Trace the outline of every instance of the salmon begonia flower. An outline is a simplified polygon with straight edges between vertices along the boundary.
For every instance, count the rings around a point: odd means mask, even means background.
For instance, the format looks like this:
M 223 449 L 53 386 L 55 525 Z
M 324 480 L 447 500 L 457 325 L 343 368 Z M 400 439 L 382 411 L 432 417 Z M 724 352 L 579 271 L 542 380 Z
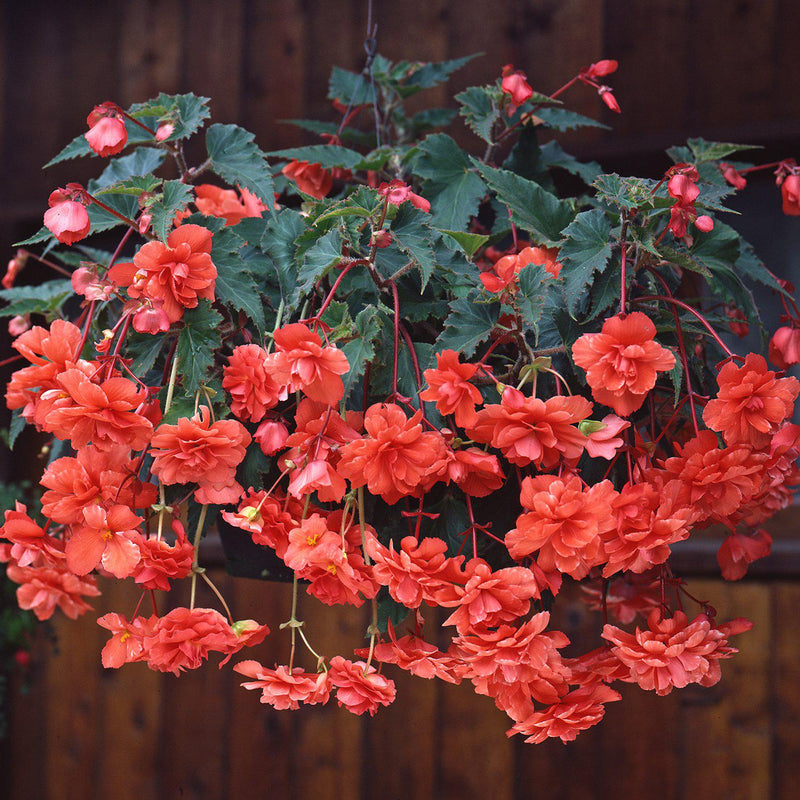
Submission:
M 10 561 L 18 567 L 51 565 L 64 559 L 64 541 L 51 536 L 27 514 L 27 506 L 16 500 L 15 508 L 6 510 L 4 514 L 4 522 L 0 530 L 0 538 L 4 538 L 11 543 L 10 554 Z M 0 554 L 0 562 L 7 560 Z
M 143 520 L 126 507 L 121 505 L 114 505 L 108 511 L 95 504 L 84 509 L 84 526 L 73 528 L 73 532 L 66 544 L 66 558 L 69 569 L 77 575 L 86 575 L 98 566 L 118 578 L 125 578 L 132 574 L 140 560 L 140 551 L 133 539 Z
M 610 413 L 604 417 L 600 422 L 589 420 L 580 423 L 579 430 L 587 436 L 587 441 L 585 447 L 587 454 L 591 457 L 612 460 L 618 451 L 623 445 L 625 441 L 617 434 L 630 427 L 630 422 Z
M 411 496 L 419 497 L 444 476 L 447 469 L 447 451 L 442 435 L 437 431 L 423 431 L 420 410 L 409 419 L 401 408 L 394 404 L 374 404 L 366 411 L 364 422 L 366 437 L 348 443 L 342 448 L 338 471 L 355 488 L 366 485 L 370 493 L 380 495 L 388 504 L 394 504 L 403 497 Z
M 556 703 L 544 710 L 535 712 L 525 719 L 518 722 L 506 733 L 510 736 L 519 733 L 526 736 L 525 743 L 540 743 L 549 738 L 559 738 L 565 743 L 574 740 L 580 732 L 598 724 L 604 716 L 606 703 L 621 700 L 621 695 L 603 683 L 596 683 L 578 688 L 566 694 Z
M 226 226 L 236 226 L 243 218 L 260 217 L 267 207 L 258 197 L 245 188 L 237 186 L 241 199 L 234 190 L 225 189 L 209 184 L 202 184 L 195 187 L 195 204 L 199 212 L 205 216 L 214 216 L 226 219 Z
M 292 160 L 281 169 L 282 174 L 295 181 L 300 191 L 317 199 L 322 199 L 328 195 L 332 189 L 333 177 L 331 171 L 323 168 L 319 163 L 310 163 L 306 161 Z
M 353 662 L 335 655 L 330 661 L 328 675 L 329 683 L 336 688 L 336 696 L 338 704 L 354 714 L 361 715 L 367 711 L 373 717 L 380 705 L 387 706 L 394 701 L 396 693 L 394 682 L 378 673 L 374 666 L 369 666 L 363 661 Z
M 413 192 L 410 187 L 399 179 L 395 179 L 388 183 L 382 183 L 378 188 L 378 193 L 386 198 L 388 203 L 392 205 L 399 205 L 404 202 L 408 201 L 416 208 L 425 212 L 430 212 L 431 206 L 429 201 Z
M 448 478 L 460 488 L 464 493 L 473 497 L 486 497 L 504 485 L 505 477 L 497 457 L 476 447 L 470 447 L 453 451 L 453 458 L 448 465 Z
M 675 357 L 671 352 L 654 341 L 656 329 L 651 320 L 642 312 L 635 312 L 625 315 L 617 315 L 606 320 L 600 333 L 584 334 L 573 344 L 573 358 L 576 365 L 586 370 L 588 382 L 595 400 L 612 408 L 618 415 L 626 417 L 641 407 L 646 396 L 655 385 L 658 373 L 670 370 L 675 366 Z
M 140 559 L 133 573 L 135 582 L 150 590 L 170 591 L 170 579 L 182 579 L 191 573 L 195 548 L 188 540 L 182 524 L 175 519 L 171 526 L 177 538 L 173 546 L 162 539 L 135 534 L 132 538 L 140 552 Z
M 468 435 L 476 441 L 489 444 L 499 449 L 508 460 L 518 466 L 524 467 L 532 463 L 544 469 L 549 469 L 557 465 L 562 457 L 569 460 L 577 460 L 584 450 L 587 438 L 576 426 L 591 415 L 592 406 L 589 401 L 579 396 L 555 396 L 543 401 L 534 397 L 527 397 L 514 387 L 507 387 L 503 392 L 500 404 L 488 405 L 478 412 L 475 424 L 467 429 Z
M 787 215 L 800 215 L 800 174 L 792 174 L 787 176 L 781 184 L 782 204 L 783 213 Z
M 260 422 L 268 411 L 289 395 L 287 387 L 279 384 L 273 378 L 276 356 L 268 353 L 261 347 L 255 344 L 245 344 L 235 348 L 223 370 L 222 387 L 231 394 L 232 400 L 231 409 L 234 415 L 245 421 Z
M 503 93 L 510 96 L 510 101 L 507 110 L 508 117 L 514 114 L 518 106 L 522 105 L 533 96 L 533 92 L 532 87 L 528 84 L 526 75 L 523 71 L 514 69 L 512 64 L 505 64 L 502 69 L 502 77 L 501 88 Z
M 717 555 L 717 560 L 720 567 L 722 576 L 725 580 L 732 581 L 740 580 L 747 572 L 750 563 L 769 555 L 772 543 L 772 538 L 764 529 L 756 531 L 751 537 L 736 533 L 727 536 L 720 546 Z
M 773 335 L 769 344 L 769 356 L 771 361 L 782 370 L 800 363 L 800 328 L 793 325 L 778 328 Z
M 67 189 L 57 189 L 50 194 L 48 201 L 49 208 L 44 215 L 44 225 L 56 238 L 60 243 L 70 245 L 84 238 L 89 234 L 91 227 L 90 219 L 85 204 L 79 199 L 75 192 L 71 192 L 67 186 Z
M 99 617 L 97 621 L 98 625 L 112 632 L 112 637 L 104 646 L 101 653 L 101 659 L 104 669 L 119 668 L 126 663 L 134 663 L 145 659 L 143 640 L 145 636 L 151 635 L 158 618 L 154 616 L 147 618 L 136 616 L 130 621 L 123 615 L 112 612 Z
M 273 669 L 266 668 L 255 660 L 241 661 L 233 667 L 234 671 L 252 679 L 240 685 L 246 689 L 261 689 L 262 694 L 259 702 L 270 705 L 279 710 L 298 710 L 301 703 L 307 705 L 326 704 L 329 698 L 330 688 L 327 672 L 307 673 L 300 666 L 290 670 L 287 666 L 280 665 Z
M 57 387 L 43 393 L 35 412 L 34 421 L 40 429 L 54 434 L 77 449 L 83 448 L 91 442 L 96 448 L 106 450 L 121 445 L 132 450 L 141 450 L 148 444 L 153 429 L 152 422 L 139 412 L 148 394 L 128 378 L 112 377 L 95 384 L 81 369 L 71 368 L 56 377 Z
M 454 414 L 456 424 L 460 427 L 466 427 L 474 423 L 476 418 L 475 406 L 483 403 L 483 399 L 477 387 L 468 382 L 480 369 L 478 364 L 461 363 L 459 353 L 449 349 L 436 354 L 437 365 L 435 369 L 424 370 L 424 378 L 430 387 L 419 394 L 422 400 L 435 401 L 437 410 L 443 415 Z
M 127 143 L 128 135 L 124 119 L 113 104 L 96 106 L 88 116 L 86 122 L 90 129 L 84 136 L 92 150 L 98 155 L 104 157 L 114 155 L 122 151 Z
M 642 689 L 655 691 L 659 695 L 669 694 L 673 688 L 683 688 L 693 682 L 708 687 L 717 683 L 721 678 L 720 660 L 732 657 L 738 651 L 728 645 L 728 636 L 748 630 L 753 626 L 749 621 L 740 619 L 717 627 L 707 615 L 701 613 L 690 622 L 685 612 L 677 611 L 672 618 L 662 618 L 660 609 L 653 610 L 648 619 L 648 628 L 644 630 L 637 628 L 634 634 L 629 634 L 611 625 L 605 625 L 602 636 L 611 643 L 614 655 L 629 668 L 631 676 Z
M 211 413 L 207 407 L 201 406 L 198 414 L 190 418 L 180 418 L 176 425 L 160 425 L 152 438 L 150 451 L 154 458 L 152 472 L 166 485 L 193 483 L 199 484 L 197 496 L 206 498 L 207 502 L 220 503 L 237 502 L 242 490 L 235 478 L 236 469 L 245 456 L 247 447 L 251 441 L 250 433 L 236 420 L 220 420 L 212 422 Z
M 294 323 L 274 331 L 274 339 L 277 351 L 271 365 L 275 381 L 282 386 L 288 387 L 288 391 L 302 391 L 308 398 L 330 405 L 336 405 L 344 396 L 344 385 L 341 376 L 349 371 L 349 365 L 343 352 L 334 346 L 322 346 L 318 336 L 301 323 Z
M 749 444 L 757 449 L 769 445 L 770 438 L 793 413 L 794 405 L 800 391 L 800 382 L 794 377 L 777 378 L 775 373 L 767 369 L 766 360 L 761 356 L 750 352 L 741 367 L 730 361 L 723 366 L 717 377 L 719 390 L 716 398 L 709 401 L 703 412 L 703 421 L 713 430 L 720 432 L 728 446 L 738 443 Z
M 616 494 L 610 481 L 602 481 L 585 490 L 581 479 L 575 475 L 566 475 L 562 478 L 550 475 L 523 479 L 520 500 L 522 507 L 528 510 L 517 518 L 517 527 L 506 534 L 505 542 L 512 557 L 519 561 L 539 550 L 537 564 L 546 571 L 557 570 L 579 580 L 586 576 L 591 568 L 606 561 L 601 536 L 617 527 L 611 505 Z
M 558 278 L 563 265 L 557 261 L 559 252 L 557 248 L 531 247 L 525 247 L 517 254 L 506 255 L 497 260 L 489 270 L 481 272 L 479 276 L 484 287 L 488 292 L 499 293 L 506 289 L 516 289 L 519 274 L 523 268 L 531 264 L 543 266 L 546 272 L 554 278 Z
M 409 634 L 397 639 L 389 621 L 389 631 L 390 641 L 377 644 L 373 651 L 373 660 L 394 664 L 413 675 L 429 680 L 436 677 L 449 683 L 460 684 L 461 678 L 459 672 L 460 666 L 457 660 L 443 652 L 417 635 Z M 365 657 L 369 652 L 369 648 L 362 648 L 355 651 L 355 655 Z
M 197 307 L 199 299 L 214 301 L 217 270 L 211 258 L 212 232 L 202 226 L 191 224 L 184 224 L 170 233 L 166 244 L 158 241 L 147 242 L 135 255 L 133 262 L 136 269 L 133 274 L 129 264 L 117 264 L 109 270 L 108 277 L 118 285 L 127 286 L 129 296 L 133 298 L 143 298 L 160 305 L 171 324 L 182 318 L 185 309 Z
M 661 604 L 659 575 L 653 571 L 644 573 L 627 573 L 620 577 L 591 585 L 583 584 L 581 588 L 588 607 L 593 610 L 600 611 L 604 609 L 621 623 L 626 624 L 633 622 L 637 615 L 648 613 Z
M 20 567 L 10 564 L 6 569 L 7 578 L 20 585 L 16 593 L 18 605 L 22 609 L 32 611 L 40 621 L 49 619 L 58 607 L 69 619 L 75 619 L 92 608 L 83 598 L 100 596 L 100 592 L 93 577 L 79 577 L 69 570 L 66 565 L 60 563 L 52 566 L 42 567 Z

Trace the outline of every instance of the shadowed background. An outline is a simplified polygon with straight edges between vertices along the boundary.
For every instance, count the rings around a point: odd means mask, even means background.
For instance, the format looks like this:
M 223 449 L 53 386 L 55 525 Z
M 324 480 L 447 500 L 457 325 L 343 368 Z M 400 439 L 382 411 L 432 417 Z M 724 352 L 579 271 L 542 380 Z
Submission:
M 534 747 L 505 737 L 508 719 L 467 686 L 439 685 L 397 674 L 398 701 L 372 719 L 356 718 L 332 705 L 293 713 L 272 711 L 238 686 L 238 675 L 210 667 L 177 679 L 152 672 L 140 663 L 106 673 L 98 658 L 107 634 L 88 616 L 76 623 L 56 621 L 57 653 L 45 642 L 36 646 L 28 694 L 15 693 L 9 740 L 2 745 L 0 797 L 16 800 L 269 797 L 412 800 L 491 797 L 495 800 L 606 798 L 776 800 L 795 798 L 800 770 L 800 635 L 792 628 L 800 601 L 800 548 L 796 547 L 797 513 L 789 509 L 772 527 L 777 553 L 752 569 L 752 577 L 733 587 L 715 578 L 715 544 L 702 542 L 679 555 L 680 573 L 690 577 L 692 592 L 715 605 L 723 619 L 745 614 L 756 626 L 740 640 L 741 655 L 723 665 L 723 682 L 710 689 L 692 687 L 661 698 L 624 686 L 622 703 L 610 704 L 605 721 L 567 747 L 557 741 Z M 588 87 L 574 87 L 565 97 L 568 107 L 613 125 L 613 131 L 589 129 L 559 139 L 567 149 L 613 170 L 658 177 L 670 164 L 662 149 L 692 136 L 765 144 L 757 162 L 800 155 L 800 9 L 790 0 L 506 0 L 374 0 L 379 52 L 392 59 L 441 60 L 482 52 L 443 89 L 428 90 L 427 104 L 444 104 L 462 87 L 494 81 L 505 62 L 525 71 L 534 90 L 552 92 L 589 62 L 615 57 L 621 68 L 608 79 L 624 113 L 614 116 Z M 43 172 L 39 168 L 82 130 L 92 105 L 110 99 L 124 106 L 158 94 L 191 91 L 212 97 L 213 122 L 235 122 L 253 131 L 264 151 L 299 144 L 305 135 L 279 120 L 304 117 L 337 118 L 325 97 L 331 66 L 361 69 L 366 18 L 366 0 L 162 0 L 31 2 L 2 5 L 0 105 L 0 243 L 10 258 L 11 244 L 38 229 L 50 190 L 71 180 L 84 181 L 98 171 L 98 160 L 69 162 Z M 799 220 L 781 216 L 779 193 L 767 175 L 753 180 L 736 206 L 747 213 L 741 230 L 779 276 L 800 273 Z M 315 645 L 328 657 L 361 645 L 366 619 L 360 610 L 327 608 L 309 599 L 300 609 Z M 254 617 L 274 628 L 289 616 L 289 586 L 227 579 L 218 568 L 215 576 L 238 618 Z M 595 646 L 600 623 L 568 586 L 554 625 L 568 632 L 577 653 Z M 98 614 L 112 608 L 131 613 L 139 593 L 118 581 L 99 599 Z M 286 636 L 276 633 L 252 655 L 267 665 L 287 659 Z M 456 122 L 459 142 L 479 150 L 479 141 Z M 6 466 L 6 474 L 23 469 L 21 462 Z M 168 604 L 186 602 L 179 589 Z

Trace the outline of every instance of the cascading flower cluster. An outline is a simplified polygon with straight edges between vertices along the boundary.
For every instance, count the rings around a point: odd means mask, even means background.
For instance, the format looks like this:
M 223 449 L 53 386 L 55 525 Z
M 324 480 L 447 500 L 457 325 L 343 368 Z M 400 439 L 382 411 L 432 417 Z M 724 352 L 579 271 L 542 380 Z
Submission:
M 789 335 L 779 332 L 765 357 L 733 352 L 716 330 L 729 319 L 695 298 L 685 272 L 725 273 L 724 287 L 746 271 L 705 259 L 704 237 L 724 236 L 728 253 L 734 232 L 709 215 L 752 168 L 720 161 L 742 147 L 692 140 L 660 182 L 595 174 L 590 205 L 566 201 L 519 170 L 519 159 L 498 163 L 503 141 L 522 132 L 535 149 L 535 125 L 557 127 L 556 97 L 577 83 L 592 86 L 611 110 L 620 111 L 610 88 L 596 81 L 618 69 L 610 59 L 591 64 L 550 97 L 532 91 L 524 73 L 508 64 L 496 82 L 459 95 L 464 119 L 489 148 L 471 162 L 446 133 L 415 128 L 404 115 L 402 99 L 422 87 L 411 80 L 421 65 L 374 71 L 393 113 L 375 118 L 391 144 L 364 155 L 342 145 L 351 120 L 376 114 L 373 106 L 337 96 L 342 126 L 322 144 L 264 155 L 239 127 L 216 124 L 207 128 L 208 160 L 199 168 L 185 165 L 182 144 L 209 116 L 204 99 L 187 95 L 124 109 L 106 102 L 89 114 L 90 131 L 64 152 L 109 157 L 136 143 L 152 162 L 173 158 L 179 179 L 125 173 L 131 163 L 117 158 L 111 179 L 54 191 L 38 241 L 78 242 L 92 230 L 125 229 L 114 251 L 83 250 L 84 262 L 53 248 L 41 262 L 71 275 L 42 288 L 12 286 L 30 251 L 19 250 L 2 284 L 19 365 L 5 391 L 16 435 L 26 425 L 52 437 L 54 454 L 41 475 L 41 516 L 21 502 L 5 515 L 0 553 L 21 605 L 46 620 L 58 609 L 73 618 L 89 610 L 103 578 L 130 579 L 151 596 L 148 608 L 111 610 L 97 621 L 112 634 L 100 656 L 107 669 L 138 661 L 176 676 L 219 653 L 223 663 L 268 636 L 286 636 L 287 663 L 267 665 L 251 658 L 233 665 L 264 703 L 283 710 L 335 701 L 355 714 L 373 714 L 397 695 L 383 664 L 450 683 L 468 682 L 511 718 L 510 735 L 568 741 L 601 720 L 621 681 L 663 694 L 692 683 L 709 686 L 721 679 L 720 662 L 736 653 L 728 638 L 749 629 L 746 619 L 717 624 L 712 606 L 695 600 L 670 565 L 671 548 L 712 524 L 728 528 L 718 556 L 724 578 L 737 581 L 771 546 L 764 522 L 789 503 L 799 481 L 800 427 L 792 422 L 800 382 L 783 370 L 800 359 Z M 268 573 L 277 561 L 294 577 L 291 619 L 236 620 L 201 564 L 200 542 L 213 519 L 226 542 L 251 540 Z M 302 619 L 300 589 L 325 604 L 370 608 L 368 642 L 343 643 L 352 653 L 318 654 Z M 583 654 L 554 626 L 562 585 L 579 581 L 607 644 Z M 788 288 L 737 242 L 749 274 L 781 293 L 790 334 L 800 319 Z M 785 209 L 793 215 L 796 167 L 789 159 L 778 167 Z M 164 614 L 159 596 L 185 580 L 191 601 Z M 223 610 L 195 605 L 197 579 L 211 583 Z M 744 292 L 720 298 L 738 325 L 753 315 L 734 304 Z M 235 188 L 194 183 L 206 169 Z M 448 188 L 455 170 L 467 177 L 458 194 Z M 442 609 L 442 632 L 434 632 L 430 608 Z M 459 64 L 438 65 L 443 78 Z

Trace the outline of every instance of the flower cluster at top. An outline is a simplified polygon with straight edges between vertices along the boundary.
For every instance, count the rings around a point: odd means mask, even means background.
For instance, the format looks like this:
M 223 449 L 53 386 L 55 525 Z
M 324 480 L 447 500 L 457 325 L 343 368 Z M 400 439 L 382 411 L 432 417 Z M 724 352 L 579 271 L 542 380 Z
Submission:
M 342 123 L 320 127 L 326 142 L 264 155 L 241 127 L 214 123 L 206 131 L 207 160 L 194 168 L 185 163 L 184 143 L 209 116 L 205 98 L 165 95 L 127 110 L 106 102 L 88 116 L 89 129 L 56 158 L 120 155 L 96 181 L 54 190 L 41 232 L 22 245 L 49 242 L 44 256 L 20 248 L 2 283 L 19 364 L 6 389 L 14 439 L 26 425 L 53 438 L 42 479 L 41 513 L 20 503 L 5 515 L 0 553 L 21 605 L 44 621 L 58 609 L 75 619 L 100 592 L 97 575 L 136 582 L 153 610 L 121 609 L 97 620 L 111 635 L 101 654 L 109 669 L 138 661 L 177 675 L 218 653 L 226 661 L 270 635 L 286 637 L 286 664 L 241 660 L 233 666 L 265 703 L 282 710 L 335 700 L 355 714 L 372 713 L 396 698 L 385 664 L 451 683 L 468 682 L 505 712 L 525 741 L 568 740 L 600 721 L 619 681 L 664 694 L 689 684 L 714 685 L 748 620 L 717 622 L 711 605 L 695 599 L 669 564 L 673 546 L 712 524 L 728 529 L 717 555 L 724 578 L 737 580 L 771 548 L 763 523 L 788 504 L 799 481 L 800 427 L 792 423 L 800 382 L 783 371 L 800 360 L 800 317 L 788 284 L 775 276 L 717 215 L 752 166 L 722 161 L 745 147 L 692 139 L 660 181 L 602 174 L 539 137 L 582 122 L 556 98 L 574 85 L 591 85 L 609 109 L 620 112 L 610 88 L 597 82 L 617 69 L 615 61 L 595 62 L 550 96 L 534 93 L 522 72 L 508 65 L 497 82 L 458 94 L 461 116 L 487 147 L 483 159 L 469 158 L 439 126 L 447 119 L 406 117 L 401 100 L 465 64 L 392 64 L 378 56 L 380 95 L 392 113 L 359 99 L 372 85 L 360 74 L 332 97 Z M 226 542 L 251 542 L 255 568 L 278 562 L 294 576 L 291 619 L 237 620 L 201 565 L 200 541 L 213 518 Z M 299 612 L 301 590 L 325 604 L 372 608 L 366 642 L 341 643 L 351 657 L 317 653 Z M 578 582 L 602 629 L 603 647 L 580 654 L 550 620 L 565 581 Z M 726 341 L 760 323 L 740 274 L 769 286 L 783 301 L 785 324 L 770 341 L 769 356 L 736 353 Z M 798 167 L 788 160 L 775 165 L 787 214 L 798 214 Z M 29 258 L 66 275 L 39 287 L 13 286 Z M 560 197 L 553 173 L 565 167 L 588 182 L 582 200 Z M 190 584 L 190 603 L 162 614 L 160 596 L 182 580 Z M 211 584 L 221 608 L 195 606 L 197 579 Z M 433 626 L 431 608 L 440 608 L 448 647 Z M 166 158 L 175 164 L 178 179 L 156 177 Z M 79 244 L 90 233 L 101 234 L 98 248 Z M 235 188 L 197 182 L 204 173 Z

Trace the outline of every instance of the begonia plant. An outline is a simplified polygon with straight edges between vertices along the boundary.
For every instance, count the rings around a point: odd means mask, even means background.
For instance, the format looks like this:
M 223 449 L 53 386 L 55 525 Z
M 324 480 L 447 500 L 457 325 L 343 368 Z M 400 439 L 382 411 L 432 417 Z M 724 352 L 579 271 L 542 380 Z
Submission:
M 524 73 L 507 64 L 493 83 L 460 91 L 453 107 L 407 112 L 406 99 L 442 82 L 469 60 L 395 64 L 377 55 L 362 74 L 334 68 L 329 86 L 336 122 L 293 121 L 320 142 L 265 154 L 247 131 L 233 124 L 210 123 L 208 98 L 165 94 L 125 110 L 109 100 L 93 109 L 82 132 L 50 164 L 84 156 L 103 159 L 99 178 L 53 189 L 40 233 L 19 244 L 0 291 L 20 362 L 7 387 L 11 444 L 27 425 L 51 437 L 40 505 L 7 511 L 0 554 L 21 606 L 44 620 L 59 610 L 71 618 L 89 611 L 101 576 L 138 583 L 144 602 L 97 619 L 111 633 L 101 658 L 108 669 L 139 661 L 176 676 L 216 654 L 277 710 L 335 701 L 359 715 L 395 701 L 391 664 L 426 679 L 469 683 L 511 717 L 509 734 L 568 741 L 600 720 L 620 681 L 663 695 L 689 684 L 714 685 L 748 620 L 721 621 L 670 565 L 672 547 L 714 524 L 728 529 L 718 555 L 723 578 L 738 580 L 771 546 L 763 522 L 789 503 L 797 483 L 800 428 L 791 422 L 800 383 L 783 371 L 800 360 L 800 317 L 788 283 L 769 270 L 726 219 L 726 203 L 756 168 L 776 171 L 776 213 L 800 214 L 800 170 L 793 160 L 759 166 L 737 159 L 749 146 L 694 139 L 667 152 L 673 163 L 661 176 L 625 177 L 569 155 L 558 142 L 559 132 L 597 124 L 563 102 L 575 91 L 596 91 L 611 112 L 621 108 L 605 80 L 618 69 L 615 60 L 598 61 L 549 94 L 534 91 Z M 264 606 L 257 620 L 239 620 L 216 586 L 217 608 L 197 607 L 195 585 L 206 580 L 201 538 L 218 531 L 233 575 L 291 580 L 292 613 L 286 621 Z M 302 619 L 303 602 L 371 608 L 363 641 L 342 641 L 339 653 L 320 653 Z M 580 583 L 605 644 L 590 652 L 576 652 L 550 619 L 566 581 Z M 786 313 L 765 357 L 734 345 L 736 335 L 763 328 L 751 291 L 756 283 L 774 291 Z M 264 664 L 241 653 L 270 635 L 285 641 L 284 663 Z M 54 269 L 58 276 L 38 286 L 12 285 L 29 258 Z M 191 585 L 189 604 L 165 612 L 164 594 L 181 581 Z M 202 147 L 206 152 L 195 166 L 185 156 Z

